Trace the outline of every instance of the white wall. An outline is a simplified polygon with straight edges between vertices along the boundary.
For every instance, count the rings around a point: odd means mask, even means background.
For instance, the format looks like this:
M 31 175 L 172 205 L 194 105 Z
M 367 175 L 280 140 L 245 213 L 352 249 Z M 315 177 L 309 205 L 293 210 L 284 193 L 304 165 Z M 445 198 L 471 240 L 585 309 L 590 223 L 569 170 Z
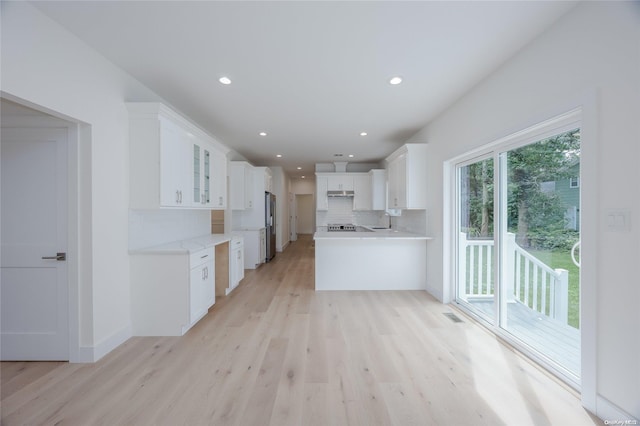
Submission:
M 312 194 L 295 194 L 296 210 L 296 230 L 297 234 L 313 234 L 315 231 L 315 202 Z
M 81 272 L 79 285 L 79 346 L 84 360 L 97 359 L 130 336 L 129 260 L 128 253 L 128 117 L 124 102 L 130 100 L 160 101 L 157 95 L 117 68 L 78 39 L 25 2 L 2 2 L 2 47 L 1 82 L 3 96 L 42 108 L 52 113 L 81 123 L 79 157 L 88 159 L 79 163 L 78 183 L 81 194 L 87 188 L 88 197 L 79 200 L 79 240 L 85 242 L 80 248 L 78 262 Z
M 449 284 L 443 264 L 443 242 L 447 235 L 444 229 L 443 205 L 447 201 L 443 192 L 443 162 L 468 151 L 580 105 L 585 106 L 587 113 L 583 120 L 584 137 L 592 138 L 590 153 L 583 147 L 583 200 L 593 211 L 583 211 L 583 254 L 594 262 L 583 269 L 583 275 L 588 268 L 595 274 L 585 278 L 583 324 L 593 324 L 595 342 L 582 342 L 593 347 L 595 354 L 587 354 L 583 362 L 592 363 L 597 374 L 585 378 L 587 389 L 582 401 L 606 420 L 625 412 L 640 419 L 640 307 L 640 288 L 637 261 L 640 257 L 640 200 L 636 186 L 640 179 L 638 163 L 640 134 L 640 2 L 587 2 L 581 4 L 436 119 L 413 138 L 411 142 L 426 141 L 430 144 L 428 163 L 429 199 L 429 233 L 437 238 L 430 243 L 427 258 L 429 291 L 441 300 L 449 297 Z M 603 226 L 605 209 L 629 208 L 632 213 L 632 229 L 628 232 L 618 233 L 606 232 Z
M 276 251 L 281 251 L 290 243 L 290 215 L 289 211 L 293 196 L 290 179 L 286 174 L 281 166 L 270 166 L 273 178 L 273 192 L 276 196 L 276 219 L 277 223 L 276 232 Z

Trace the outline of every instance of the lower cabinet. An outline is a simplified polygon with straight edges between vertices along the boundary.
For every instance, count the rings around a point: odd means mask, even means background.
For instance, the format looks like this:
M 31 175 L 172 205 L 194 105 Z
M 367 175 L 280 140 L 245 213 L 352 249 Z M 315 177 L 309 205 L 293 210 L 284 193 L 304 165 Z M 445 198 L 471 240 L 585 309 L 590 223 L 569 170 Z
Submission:
M 244 241 L 242 237 L 234 237 L 231 242 L 230 265 L 230 278 L 229 289 L 227 290 L 227 294 L 233 290 L 240 282 L 244 277 Z
M 190 324 L 192 325 L 205 315 L 210 307 L 215 303 L 215 281 L 214 258 L 212 250 L 204 250 L 190 255 L 190 267 L 191 265 L 189 294 L 190 296 Z
M 266 244 L 266 232 L 264 227 L 260 229 L 252 230 L 237 230 L 232 233 L 240 235 L 244 238 L 244 269 L 255 269 L 265 262 L 266 256 L 265 250 Z
M 132 331 L 134 336 L 181 336 L 206 314 L 208 310 L 215 302 L 215 280 L 214 247 L 195 252 L 176 254 L 141 253 L 130 256 L 131 284 L 131 307 Z

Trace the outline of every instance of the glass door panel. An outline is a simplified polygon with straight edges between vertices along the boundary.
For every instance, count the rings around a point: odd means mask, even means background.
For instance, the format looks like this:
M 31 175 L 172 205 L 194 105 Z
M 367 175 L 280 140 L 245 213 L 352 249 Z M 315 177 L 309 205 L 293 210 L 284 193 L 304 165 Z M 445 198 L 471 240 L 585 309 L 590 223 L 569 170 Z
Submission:
M 495 261 L 493 217 L 494 213 L 493 175 L 494 167 L 492 158 L 486 158 L 469 164 L 458 166 L 457 171 L 457 282 L 457 300 L 466 304 L 468 308 L 492 323 L 495 323 Z
M 499 213 L 500 219 L 499 245 L 500 249 L 500 327 L 524 343 L 577 377 L 580 373 L 579 291 L 580 287 L 579 267 L 572 261 L 572 252 L 580 243 L 580 151 L 579 128 L 540 141 L 500 153 Z

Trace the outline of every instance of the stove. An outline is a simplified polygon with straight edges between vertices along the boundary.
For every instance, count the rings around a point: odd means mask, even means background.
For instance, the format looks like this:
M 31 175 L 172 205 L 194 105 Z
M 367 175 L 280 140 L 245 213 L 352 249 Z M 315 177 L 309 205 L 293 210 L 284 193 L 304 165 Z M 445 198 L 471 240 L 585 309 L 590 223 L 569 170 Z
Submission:
M 327 227 L 327 231 L 334 232 L 338 231 L 343 232 L 355 232 L 356 230 L 356 225 L 352 224 L 328 224 Z

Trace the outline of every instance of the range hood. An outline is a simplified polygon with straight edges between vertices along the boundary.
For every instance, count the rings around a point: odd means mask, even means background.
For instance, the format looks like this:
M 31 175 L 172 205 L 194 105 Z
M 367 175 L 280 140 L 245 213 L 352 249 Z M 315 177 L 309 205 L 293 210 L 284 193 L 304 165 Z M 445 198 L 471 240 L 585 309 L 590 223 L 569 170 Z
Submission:
M 331 191 L 327 191 L 327 196 L 330 197 L 354 197 L 354 191 L 352 190 L 329 190 Z

